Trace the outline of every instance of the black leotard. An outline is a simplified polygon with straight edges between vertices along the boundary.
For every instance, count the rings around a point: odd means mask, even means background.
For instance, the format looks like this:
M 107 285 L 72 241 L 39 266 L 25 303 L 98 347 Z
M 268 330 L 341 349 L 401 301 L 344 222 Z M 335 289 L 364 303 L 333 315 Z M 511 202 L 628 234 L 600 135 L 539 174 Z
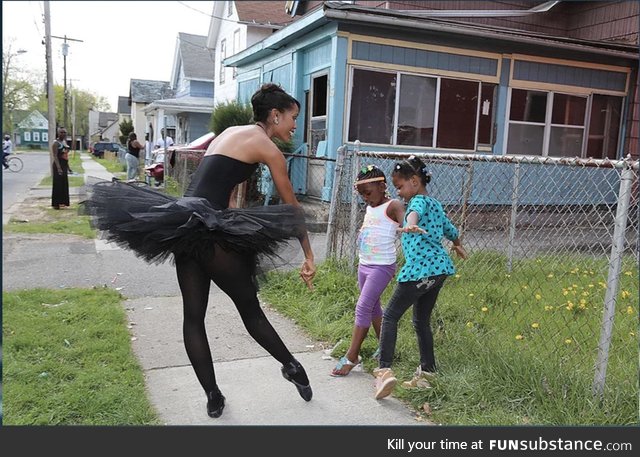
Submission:
M 229 199 L 234 186 L 248 179 L 256 169 L 259 164 L 250 164 L 231 157 L 219 154 L 213 154 L 204 156 L 189 185 L 184 195 L 186 197 L 199 197 L 206 198 L 215 209 L 226 209 L 228 206 Z

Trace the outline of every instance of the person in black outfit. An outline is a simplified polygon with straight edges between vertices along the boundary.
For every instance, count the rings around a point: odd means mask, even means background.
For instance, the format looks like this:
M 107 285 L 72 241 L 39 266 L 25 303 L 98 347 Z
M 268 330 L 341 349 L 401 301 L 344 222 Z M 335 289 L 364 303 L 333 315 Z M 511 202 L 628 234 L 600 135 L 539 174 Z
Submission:
M 127 167 L 127 179 L 130 181 L 135 181 L 138 175 L 140 150 L 144 150 L 144 145 L 139 142 L 135 133 L 130 131 L 128 138 L 127 145 L 127 152 L 125 156 Z
M 218 386 L 205 326 L 211 280 L 232 299 L 249 334 L 280 363 L 282 376 L 293 383 L 304 400 L 311 401 L 312 390 L 305 370 L 287 348 L 262 311 L 257 296 L 256 268 L 260 254 L 273 255 L 278 244 L 295 237 L 299 241 L 306 257 L 299 274 L 311 290 L 316 269 L 303 214 L 288 177 L 285 158 L 271 138 L 289 141 L 294 133 L 300 104 L 275 84 L 264 84 L 252 97 L 255 124 L 230 127 L 216 137 L 210 145 L 194 175 L 184 197 L 175 198 L 146 187 L 137 187 L 117 180 L 93 185 L 91 196 L 84 204 L 92 215 L 94 226 L 105 233 L 108 239 L 133 250 L 148 262 L 160 262 L 170 257 L 174 259 L 183 302 L 183 333 L 185 348 L 196 375 L 207 397 L 207 412 L 210 417 L 220 417 L 225 406 L 225 398 Z M 249 178 L 261 162 L 267 165 L 284 204 L 251 208 L 230 208 L 230 197 L 235 186 Z
M 54 209 L 62 209 L 68 207 L 70 203 L 68 175 L 68 156 L 69 148 L 66 142 L 67 133 L 65 127 L 59 127 L 57 131 L 57 137 L 54 141 L 51 146 L 52 174 L 52 202 L 51 204 Z

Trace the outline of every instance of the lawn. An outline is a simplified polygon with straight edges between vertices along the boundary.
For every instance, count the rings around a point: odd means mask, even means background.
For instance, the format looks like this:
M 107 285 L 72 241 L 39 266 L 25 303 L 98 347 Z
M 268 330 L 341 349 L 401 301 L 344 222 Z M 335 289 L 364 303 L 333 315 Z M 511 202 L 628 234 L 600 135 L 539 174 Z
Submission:
M 122 297 L 112 289 L 97 288 L 88 290 L 78 289 L 54 290 L 35 289 L 26 291 L 3 293 L 3 425 L 154 425 L 160 423 L 146 396 L 143 374 L 132 352 L 125 313 L 121 304 Z
M 608 262 L 587 257 L 568 260 L 554 257 L 542 257 L 518 262 L 510 274 L 503 269 L 506 259 L 494 253 L 477 253 L 465 262 L 457 262 L 460 271 L 445 282 L 432 318 L 436 356 L 439 366 L 438 376 L 431 389 L 412 389 L 396 388 L 395 395 L 406 401 L 434 422 L 449 425 L 625 425 L 638 424 L 638 268 L 633 259 L 625 259 L 620 280 L 605 389 L 602 401 L 591 394 L 603 313 L 603 306 Z M 344 354 L 350 341 L 358 292 L 356 276 L 339 262 L 329 261 L 319 266 L 313 293 L 308 293 L 295 273 L 269 273 L 261 284 L 261 298 L 305 328 L 312 337 L 336 346 L 333 355 L 338 358 Z M 400 381 L 410 378 L 419 361 L 410 312 L 406 312 L 400 324 L 393 369 Z M 371 330 L 361 353 L 367 371 L 377 366 L 370 357 L 378 345 Z M 383 294 L 383 305 L 387 302 L 393 289 L 392 283 Z M 426 403 L 428 414 L 422 409 Z

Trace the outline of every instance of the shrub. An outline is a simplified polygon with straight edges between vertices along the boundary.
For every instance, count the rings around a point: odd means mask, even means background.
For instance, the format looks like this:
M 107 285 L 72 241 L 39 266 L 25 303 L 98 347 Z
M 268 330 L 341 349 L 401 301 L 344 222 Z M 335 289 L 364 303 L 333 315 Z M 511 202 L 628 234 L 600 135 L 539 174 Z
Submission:
M 252 109 L 250 105 L 241 103 L 237 101 L 233 101 L 229 102 L 226 102 L 216 105 L 212 113 L 209 129 L 217 135 L 221 133 L 227 128 L 231 126 L 242 125 L 246 125 L 252 123 Z

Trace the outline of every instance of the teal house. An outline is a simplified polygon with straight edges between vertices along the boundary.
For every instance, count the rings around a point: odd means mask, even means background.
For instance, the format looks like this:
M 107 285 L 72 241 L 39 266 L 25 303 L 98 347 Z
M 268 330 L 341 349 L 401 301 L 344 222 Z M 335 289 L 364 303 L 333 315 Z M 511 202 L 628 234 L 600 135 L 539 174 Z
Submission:
M 16 129 L 14 134 L 15 138 L 15 146 L 19 146 L 23 148 L 36 149 L 42 149 L 47 150 L 49 145 L 48 130 L 48 119 L 40 112 L 36 110 L 26 114 L 25 117 L 17 123 Z
M 289 157 L 290 175 L 297 193 L 329 202 L 338 147 L 359 140 L 364 150 L 376 151 L 464 153 L 612 159 L 638 155 L 638 27 L 639 7 L 637 2 L 554 2 L 520 2 L 520 9 L 504 10 L 504 2 L 410 2 L 415 9 L 406 9 L 405 2 L 287 2 L 287 11 L 298 19 L 251 46 L 224 60 L 224 64 L 237 68 L 238 99 L 245 100 L 264 82 L 277 82 L 302 103 L 295 139 L 295 153 Z M 466 10 L 470 3 L 486 9 Z M 441 9 L 427 9 L 437 4 Z

